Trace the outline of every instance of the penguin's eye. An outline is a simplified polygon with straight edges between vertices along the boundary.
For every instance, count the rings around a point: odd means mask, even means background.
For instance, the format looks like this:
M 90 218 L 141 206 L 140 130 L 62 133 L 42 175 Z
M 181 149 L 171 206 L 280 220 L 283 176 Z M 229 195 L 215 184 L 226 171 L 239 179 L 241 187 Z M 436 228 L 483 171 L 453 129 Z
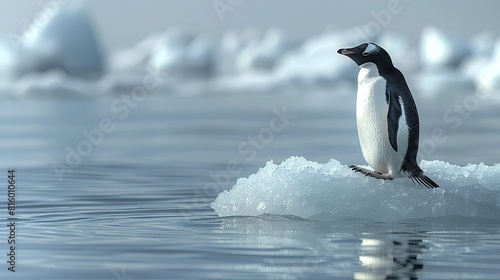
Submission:
M 375 45 L 371 43 L 369 43 L 366 47 L 363 53 L 361 54 L 366 57 L 367 56 L 371 55 L 372 54 L 377 54 L 378 52 L 378 47 Z

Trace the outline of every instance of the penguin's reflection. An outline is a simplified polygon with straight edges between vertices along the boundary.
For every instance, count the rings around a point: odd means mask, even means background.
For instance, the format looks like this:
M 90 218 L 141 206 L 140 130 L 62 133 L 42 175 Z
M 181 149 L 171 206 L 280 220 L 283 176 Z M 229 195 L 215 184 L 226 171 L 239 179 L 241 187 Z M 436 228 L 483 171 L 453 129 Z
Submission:
M 354 273 L 353 278 L 358 280 L 365 279 L 409 279 L 414 280 L 418 279 L 417 275 L 417 271 L 423 269 L 423 264 L 417 260 L 418 255 L 422 252 L 425 247 L 420 239 L 411 239 L 403 241 L 374 239 L 362 239 L 361 249 L 359 257 L 363 267 L 362 271 Z

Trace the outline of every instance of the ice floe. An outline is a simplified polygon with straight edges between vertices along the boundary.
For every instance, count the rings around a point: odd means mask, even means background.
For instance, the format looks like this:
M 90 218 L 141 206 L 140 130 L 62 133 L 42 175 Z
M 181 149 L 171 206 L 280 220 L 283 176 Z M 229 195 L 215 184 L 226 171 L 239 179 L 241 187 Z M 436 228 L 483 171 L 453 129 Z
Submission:
M 412 183 L 409 179 L 401 178 L 390 181 L 378 180 L 355 173 L 346 166 L 334 159 L 324 164 L 308 161 L 301 157 L 292 157 L 279 164 L 269 162 L 257 172 L 247 178 L 240 178 L 234 187 L 219 194 L 211 206 L 220 217 L 233 216 L 257 216 L 266 214 L 281 215 L 291 215 L 307 219 L 322 220 L 331 220 L 347 218 L 356 218 L 382 221 L 459 216 L 500 220 L 500 164 L 489 166 L 482 164 L 471 164 L 462 167 L 439 161 L 421 161 L 421 167 L 441 188 L 431 190 Z

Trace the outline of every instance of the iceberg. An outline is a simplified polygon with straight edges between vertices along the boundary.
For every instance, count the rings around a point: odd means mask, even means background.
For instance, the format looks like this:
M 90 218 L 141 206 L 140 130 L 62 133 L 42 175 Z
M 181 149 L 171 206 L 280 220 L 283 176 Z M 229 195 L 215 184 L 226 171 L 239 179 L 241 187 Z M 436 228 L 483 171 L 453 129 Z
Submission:
M 238 54 L 236 60 L 236 67 L 239 72 L 264 71 L 271 71 L 283 55 L 295 47 L 295 44 L 281 31 L 277 29 L 269 29 L 260 40 L 255 40 L 251 42 L 242 50 Z
M 331 220 L 352 218 L 387 221 L 458 216 L 500 220 L 500 164 L 489 166 L 482 164 L 472 164 L 462 167 L 439 161 L 422 161 L 420 165 L 427 175 L 441 186 L 437 189 L 429 190 L 413 183 L 409 179 L 400 178 L 389 181 L 378 180 L 355 173 L 347 166 L 333 159 L 324 164 L 308 161 L 301 157 L 292 157 L 277 165 L 270 161 L 256 173 L 246 178 L 240 178 L 232 189 L 221 192 L 210 205 L 219 217 L 238 216 L 258 216 L 268 214 L 273 215 L 294 216 L 306 219 L 319 220 Z
M 257 44 L 260 37 L 260 33 L 254 29 L 246 29 L 241 32 L 233 31 L 228 31 L 223 34 L 217 53 L 217 71 L 219 75 L 233 74 L 237 71 L 236 66 L 236 61 L 239 55 L 243 50 L 247 48 L 252 44 Z
M 388 51 L 396 67 L 404 73 L 414 73 L 419 69 L 418 49 L 411 44 L 408 39 L 399 33 L 395 33 L 387 32 L 388 33 L 383 33 L 377 41 L 378 44 Z
M 284 56 L 277 66 L 275 73 L 276 79 L 282 83 L 286 84 L 299 82 L 301 84 L 319 84 L 330 83 L 334 81 L 343 80 L 356 81 L 359 67 L 340 56 L 336 53 L 337 49 L 344 46 L 353 46 L 354 38 L 345 31 L 343 32 L 334 32 L 311 38 L 305 41 L 298 50 L 293 51 Z
M 222 93 L 230 94 L 239 93 L 248 94 L 268 92 L 301 92 L 308 88 L 327 89 L 331 92 L 342 92 L 336 89 L 355 86 L 359 69 L 356 65 L 335 53 L 339 48 L 358 45 L 360 40 L 377 42 L 389 51 L 395 64 L 405 75 L 411 85 L 428 97 L 447 92 L 472 92 L 476 89 L 491 92 L 500 90 L 500 41 L 495 42 L 495 34 L 485 31 L 468 41 L 430 26 L 422 31 L 420 45 L 414 44 L 404 35 L 392 32 L 384 32 L 375 36 L 365 36 L 360 27 L 333 29 L 301 41 L 294 40 L 280 29 L 231 31 L 226 32 L 218 45 L 203 36 L 172 27 L 163 32 L 155 32 L 126 49 L 114 51 L 110 56 L 109 65 L 105 65 L 102 52 L 88 16 L 81 5 L 68 5 L 57 12 L 42 26 L 38 26 L 25 36 L 25 41 L 14 49 L 8 39 L 0 37 L 0 68 L 2 88 L 6 92 L 23 95 L 66 90 L 88 96 L 88 92 L 104 94 L 110 92 L 130 91 L 152 72 L 161 73 L 165 79 L 155 90 L 168 93 L 199 94 L 185 91 L 200 90 L 203 94 Z
M 422 63 L 425 68 L 454 68 L 458 67 L 462 60 L 470 54 L 470 50 L 468 42 L 459 37 L 457 37 L 447 34 L 436 28 L 432 27 L 427 27 L 422 32 L 420 44 L 420 54 Z
M 192 82 L 197 83 L 196 78 L 204 78 L 212 75 L 214 64 L 214 48 L 211 42 L 203 38 L 176 28 L 172 28 L 162 32 L 153 33 L 129 48 L 117 51 L 111 56 L 110 68 L 113 70 L 103 79 L 104 91 L 109 90 L 113 91 L 128 90 L 132 89 L 134 86 L 142 84 L 145 76 L 153 75 L 157 74 L 162 77 L 162 84 L 159 88 L 164 89 L 164 86 L 169 88 L 168 92 L 171 92 L 172 82 L 176 82 L 181 85 L 182 78 L 188 78 L 190 83 Z M 199 83 L 205 79 L 198 79 Z
M 103 55 L 100 44 L 92 25 L 91 21 L 82 5 L 71 5 L 62 8 L 56 13 L 42 26 L 37 27 L 33 33 L 25 34 L 22 44 L 17 45 L 17 54 L 12 69 L 16 76 L 23 76 L 29 73 L 36 72 L 42 72 L 52 69 L 60 69 L 64 71 L 69 75 L 87 78 L 98 78 L 103 74 L 105 66 Z
M 157 43 L 160 39 L 161 35 L 160 33 L 154 33 L 141 40 L 131 47 L 127 49 L 117 51 L 111 55 L 110 61 L 110 65 L 111 69 L 115 71 L 126 70 L 143 70 L 147 64 L 150 59 L 152 50 Z
M 489 64 L 488 64 L 480 71 L 478 76 L 476 76 L 476 82 L 479 88 L 483 90 L 486 90 L 491 92 L 495 91 L 495 92 L 500 90 L 500 39 L 497 39 L 495 43 L 491 59 Z
M 472 54 L 468 57 L 464 59 L 459 68 L 458 71 L 466 77 L 476 80 L 481 76 L 483 69 L 487 68 L 491 62 L 492 58 L 495 48 L 495 35 L 491 32 L 485 31 L 473 37 L 469 42 L 470 48 Z
M 147 65 L 152 67 L 159 72 L 166 72 L 175 76 L 209 76 L 213 73 L 214 59 L 214 48 L 211 42 L 205 38 L 196 36 L 174 28 L 167 31 L 158 37 L 151 51 Z
M 11 70 L 14 64 L 14 56 L 15 54 L 12 49 L 8 39 L 5 37 L 0 37 L 0 73 L 3 79 L 4 77 L 10 75 L 9 71 Z
M 491 56 L 494 50 L 495 42 L 495 36 L 493 32 L 489 31 L 483 31 L 477 35 L 472 38 L 471 39 L 469 44 L 470 46 L 470 51 L 472 52 L 472 56 Z
M 16 97 L 22 97 L 39 96 L 42 92 L 45 96 L 58 97 L 66 97 L 70 96 L 85 97 L 92 97 L 102 94 L 99 89 L 99 81 L 89 81 L 86 79 L 76 76 L 71 76 L 61 69 L 51 69 L 42 73 L 34 72 L 28 73 L 16 80 L 16 83 L 10 84 L 10 86 L 4 89 L 16 93 Z

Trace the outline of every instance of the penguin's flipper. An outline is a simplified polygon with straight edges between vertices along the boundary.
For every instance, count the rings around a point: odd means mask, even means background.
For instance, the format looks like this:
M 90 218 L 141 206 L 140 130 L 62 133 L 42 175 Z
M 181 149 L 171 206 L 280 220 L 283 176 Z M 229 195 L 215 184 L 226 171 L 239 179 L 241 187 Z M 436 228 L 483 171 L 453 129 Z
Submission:
M 388 180 L 392 180 L 393 178 L 387 174 L 383 174 L 379 172 L 375 171 L 372 171 L 365 168 L 354 165 L 351 165 L 350 167 L 353 171 L 362 173 L 363 174 L 366 176 L 369 176 L 377 179 Z
M 392 147 L 396 152 L 398 151 L 397 142 L 397 137 L 399 125 L 399 120 L 402 114 L 402 110 L 397 96 L 387 91 L 387 101 L 389 106 L 388 110 L 387 121 L 389 141 Z

